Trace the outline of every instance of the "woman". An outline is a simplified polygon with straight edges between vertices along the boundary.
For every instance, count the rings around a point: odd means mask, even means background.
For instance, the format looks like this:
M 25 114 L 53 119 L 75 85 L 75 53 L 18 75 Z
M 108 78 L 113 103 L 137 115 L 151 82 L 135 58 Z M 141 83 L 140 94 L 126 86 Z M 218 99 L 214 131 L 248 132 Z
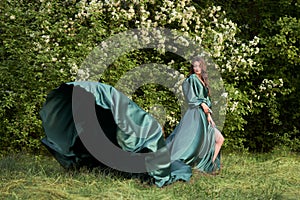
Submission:
M 195 57 L 192 61 L 190 68 L 190 73 L 188 78 L 184 81 L 182 86 L 186 101 L 188 105 L 188 109 L 178 125 L 173 132 L 167 139 L 167 143 L 171 153 L 171 161 L 176 160 L 181 160 L 190 165 L 195 167 L 203 172 L 213 172 L 220 169 L 220 155 L 219 153 L 224 140 L 224 138 L 220 132 L 216 127 L 212 118 L 211 103 L 209 97 L 210 93 L 205 63 L 203 59 L 199 57 Z

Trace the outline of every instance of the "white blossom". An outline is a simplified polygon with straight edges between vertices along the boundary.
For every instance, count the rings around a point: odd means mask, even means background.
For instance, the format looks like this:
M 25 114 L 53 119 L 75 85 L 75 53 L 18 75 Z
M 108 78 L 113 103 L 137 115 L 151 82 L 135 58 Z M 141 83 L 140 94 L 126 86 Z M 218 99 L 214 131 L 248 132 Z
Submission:
M 227 98 L 228 94 L 229 93 L 225 92 L 221 94 L 222 97 Z

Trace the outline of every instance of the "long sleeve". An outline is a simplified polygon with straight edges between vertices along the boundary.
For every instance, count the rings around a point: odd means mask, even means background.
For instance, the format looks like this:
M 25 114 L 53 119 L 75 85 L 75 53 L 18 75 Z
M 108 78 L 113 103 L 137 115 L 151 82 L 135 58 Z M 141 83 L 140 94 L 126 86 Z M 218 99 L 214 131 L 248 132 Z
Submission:
M 204 87 L 200 82 L 200 81 L 196 79 L 197 77 L 196 78 L 194 74 L 192 75 L 184 81 L 182 86 L 184 95 L 187 103 L 188 103 L 189 108 L 192 108 L 199 107 L 200 104 L 203 103 L 207 104 L 210 108 L 211 107 L 211 103 L 208 96 L 207 97 L 206 91 Z

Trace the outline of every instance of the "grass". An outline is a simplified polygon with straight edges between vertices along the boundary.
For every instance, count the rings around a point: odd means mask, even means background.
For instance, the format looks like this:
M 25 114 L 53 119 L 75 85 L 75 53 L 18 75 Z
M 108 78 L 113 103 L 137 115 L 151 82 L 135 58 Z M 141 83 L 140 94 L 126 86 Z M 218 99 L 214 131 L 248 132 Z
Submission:
M 234 153 L 224 153 L 222 158 L 224 167 L 220 175 L 215 176 L 204 175 L 195 171 L 190 182 L 177 182 L 171 185 L 161 188 L 143 183 L 137 179 L 129 179 L 117 173 L 108 171 L 102 171 L 98 169 L 89 170 L 85 169 L 74 171 L 65 171 L 52 157 L 46 156 L 38 156 L 23 154 L 0 157 L 0 175 L 1 179 L 0 186 L 0 199 L 154 199 L 166 200 L 171 199 L 244 199 L 298 199 L 300 196 L 300 155 L 278 150 L 272 153 L 264 154 Z

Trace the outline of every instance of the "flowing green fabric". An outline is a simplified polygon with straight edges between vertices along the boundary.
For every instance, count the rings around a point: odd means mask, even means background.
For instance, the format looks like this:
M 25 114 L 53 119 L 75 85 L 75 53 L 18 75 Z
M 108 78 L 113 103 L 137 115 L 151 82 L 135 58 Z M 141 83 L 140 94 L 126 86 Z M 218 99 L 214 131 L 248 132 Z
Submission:
M 186 101 L 189 107 L 178 125 L 167 139 L 166 141 L 170 150 L 171 154 L 171 161 L 177 160 L 181 160 L 190 165 L 193 166 L 203 172 L 211 172 L 219 168 L 220 168 L 220 153 L 215 161 L 215 165 L 213 164 L 212 159 L 214 154 L 215 144 L 215 127 L 212 127 L 208 122 L 206 116 L 204 112 L 200 106 L 200 104 L 204 103 L 211 107 L 211 103 L 208 94 L 208 90 L 200 81 L 195 74 L 192 74 L 184 81 L 182 86 Z
M 107 167 L 107 165 L 93 155 L 85 146 L 81 136 L 87 132 L 94 130 L 89 128 L 91 119 L 89 113 L 85 113 L 87 106 L 86 102 L 93 102 L 95 109 L 98 124 L 100 125 L 107 138 L 118 148 L 126 152 L 139 153 L 157 153 L 158 157 L 145 157 L 145 165 L 148 169 L 147 174 L 154 179 L 154 183 L 159 187 L 170 184 L 178 180 L 188 181 L 192 174 L 192 166 L 204 172 L 211 172 L 220 166 L 220 154 L 213 165 L 212 158 L 214 153 L 215 141 L 214 128 L 208 124 L 205 114 L 199 105 L 204 102 L 211 107 L 211 103 L 207 94 L 208 90 L 202 84 L 195 75 L 191 75 L 183 82 L 183 91 L 189 107 L 181 121 L 169 137 L 165 140 L 163 137 L 162 128 L 156 120 L 127 97 L 113 87 L 108 85 L 96 82 L 74 82 L 63 84 L 50 92 L 44 105 L 40 112 L 41 117 L 46 135 L 42 140 L 43 143 L 54 156 L 61 165 L 66 168 L 75 168 L 83 166 L 93 167 L 100 166 Z M 84 116 L 80 120 L 76 119 L 74 113 Z M 102 153 L 110 156 L 110 151 L 106 149 Z M 97 144 L 102 145 L 103 141 L 93 141 Z M 131 165 L 136 163 L 127 163 L 124 160 L 124 165 Z M 74 96 L 74 91 L 77 91 L 78 96 Z M 116 156 L 122 161 L 123 158 Z
M 136 153 L 166 151 L 168 150 L 162 133 L 162 129 L 158 122 L 150 115 L 124 95 L 111 86 L 105 84 L 93 82 L 71 82 L 73 83 L 64 84 L 50 93 L 43 107 L 40 112 L 46 137 L 41 140 L 62 166 L 68 168 L 86 166 L 96 167 L 95 166 L 104 165 L 96 159 L 84 146 L 79 136 L 84 133 L 89 121 L 89 116 L 85 116 L 85 118 L 75 122 L 73 114 L 80 111 L 84 115 L 84 110 L 79 110 L 80 106 L 84 109 L 85 103 L 88 99 L 92 99 L 95 104 L 98 122 L 109 140 L 118 147 L 127 152 L 132 152 Z M 154 164 L 157 170 L 148 171 L 148 174 L 153 178 L 156 185 L 160 187 L 171 183 L 178 180 L 189 181 L 192 171 L 188 165 L 179 160 L 170 161 L 170 159 L 162 158 L 162 162 L 156 159 L 153 163 L 151 159 L 145 161 L 145 165 L 149 166 Z M 72 95 L 74 90 L 79 91 L 79 96 L 75 97 Z M 77 104 L 72 106 L 72 101 L 76 100 Z M 100 145 L 102 141 L 98 141 Z M 104 152 L 108 154 L 111 152 Z

